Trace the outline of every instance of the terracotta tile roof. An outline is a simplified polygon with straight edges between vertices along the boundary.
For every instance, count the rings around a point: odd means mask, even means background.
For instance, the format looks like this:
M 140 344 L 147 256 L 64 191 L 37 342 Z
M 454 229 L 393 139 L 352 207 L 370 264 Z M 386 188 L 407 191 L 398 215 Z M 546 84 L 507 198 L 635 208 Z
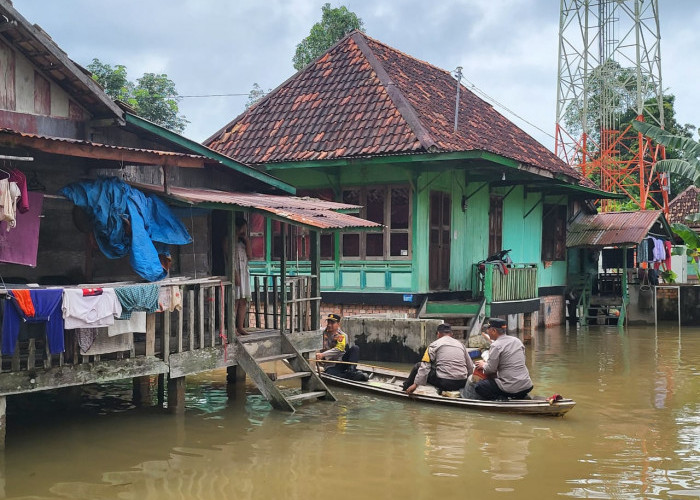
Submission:
M 449 72 L 409 56 L 356 31 L 347 36 L 314 62 L 292 77 L 206 141 L 206 145 L 233 158 L 250 164 L 361 157 L 428 152 L 458 152 L 478 150 L 488 151 L 555 174 L 565 174 L 586 185 L 592 185 L 576 171 L 462 85 L 458 131 L 453 133 L 456 82 Z
M 700 212 L 700 203 L 697 198 L 700 194 L 700 188 L 693 185 L 691 185 L 675 197 L 669 204 L 669 215 L 668 217 L 669 223 L 682 223 L 694 228 L 700 227 L 700 223 L 688 223 L 685 219 L 686 216 L 691 214 Z

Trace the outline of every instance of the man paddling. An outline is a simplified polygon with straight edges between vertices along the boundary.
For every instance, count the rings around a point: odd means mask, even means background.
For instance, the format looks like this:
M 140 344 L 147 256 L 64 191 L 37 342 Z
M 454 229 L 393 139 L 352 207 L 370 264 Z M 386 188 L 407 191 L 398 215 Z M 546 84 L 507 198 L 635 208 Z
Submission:
M 507 335 L 507 321 L 497 318 L 491 318 L 486 332 L 492 341 L 487 362 L 481 360 L 476 362 L 476 367 L 482 369 L 488 378 L 477 383 L 475 387 L 476 393 L 483 399 L 489 400 L 506 399 L 524 399 L 533 387 L 525 362 L 525 349 L 523 344 L 518 338 Z
M 466 348 L 461 342 L 453 338 L 450 324 L 442 324 L 437 327 L 437 339 L 428 346 L 421 361 L 415 365 L 404 384 L 403 388 L 408 394 L 412 394 L 421 385 L 430 384 L 438 388 L 438 392 L 447 391 L 456 391 L 464 387 L 468 378 L 473 372 L 474 366 Z

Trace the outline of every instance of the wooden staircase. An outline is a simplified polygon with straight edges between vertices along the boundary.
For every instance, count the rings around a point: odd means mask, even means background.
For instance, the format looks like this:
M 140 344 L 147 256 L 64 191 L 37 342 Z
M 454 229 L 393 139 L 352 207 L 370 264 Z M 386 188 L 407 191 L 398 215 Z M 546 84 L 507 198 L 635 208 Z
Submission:
M 466 340 L 475 329 L 480 329 L 484 320 L 484 309 L 485 301 L 478 302 L 474 301 L 448 300 L 438 301 L 427 300 L 421 309 L 418 316 L 423 319 L 441 319 L 452 325 L 452 329 L 455 333 L 460 331 L 464 332 L 464 337 Z
M 309 365 L 308 361 L 295 349 L 286 334 L 276 331 L 262 334 L 256 334 L 245 337 L 236 337 L 236 342 L 242 347 L 237 350 L 237 363 L 255 383 L 260 391 L 275 409 L 294 412 L 296 407 L 292 404 L 308 400 L 316 400 L 320 399 L 336 401 L 335 397 Z M 262 363 L 281 361 L 292 370 L 292 373 L 271 377 L 261 366 Z M 276 385 L 280 382 L 299 379 L 301 383 L 301 392 L 296 394 L 290 394 Z

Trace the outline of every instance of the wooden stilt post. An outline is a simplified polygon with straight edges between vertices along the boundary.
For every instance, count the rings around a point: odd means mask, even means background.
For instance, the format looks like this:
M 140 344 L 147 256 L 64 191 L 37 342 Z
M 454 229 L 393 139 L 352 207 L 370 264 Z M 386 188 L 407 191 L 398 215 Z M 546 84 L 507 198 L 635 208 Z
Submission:
M 285 332 L 287 329 L 287 298 L 286 281 L 287 247 L 287 223 L 281 223 L 281 244 L 282 242 L 280 265 L 280 280 L 281 302 L 280 327 L 280 332 Z
M 317 231 L 310 231 L 310 252 L 311 272 L 312 276 L 311 281 L 311 297 L 320 297 L 320 233 Z M 311 330 L 316 330 L 320 329 L 320 300 L 316 300 L 312 299 L 310 305 L 311 313 Z
M 227 369 L 227 374 L 226 379 L 228 383 L 236 383 L 241 382 L 245 383 L 246 378 L 246 374 L 244 370 L 239 366 L 228 366 Z
M 4 450 L 6 442 L 6 427 L 7 423 L 6 414 L 6 396 L 0 396 L 0 450 Z
M 153 388 L 150 376 L 143 376 L 133 378 L 133 388 L 132 397 L 133 403 L 137 406 L 152 406 L 153 402 Z M 147 314 L 146 319 L 146 334 L 145 353 L 146 357 L 155 355 L 156 318 L 155 314 Z
M 185 377 L 168 378 L 168 411 L 172 413 L 184 413 L 185 407 Z

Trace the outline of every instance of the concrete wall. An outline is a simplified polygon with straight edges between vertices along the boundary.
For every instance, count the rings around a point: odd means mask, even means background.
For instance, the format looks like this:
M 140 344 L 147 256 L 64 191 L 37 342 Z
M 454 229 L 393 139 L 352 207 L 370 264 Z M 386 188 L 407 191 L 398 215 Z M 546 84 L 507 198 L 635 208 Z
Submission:
M 431 319 L 427 320 L 419 319 L 382 317 L 378 315 L 359 315 L 342 318 L 342 329 L 349 335 L 351 343 L 360 346 L 361 360 L 376 360 L 413 363 L 419 360 L 428 344 L 436 339 L 435 333 L 437 327 L 443 321 Z
M 563 324 L 566 318 L 565 311 L 565 299 L 563 295 L 551 295 L 551 296 L 540 297 L 540 307 L 537 319 L 539 327 L 549 327 Z

